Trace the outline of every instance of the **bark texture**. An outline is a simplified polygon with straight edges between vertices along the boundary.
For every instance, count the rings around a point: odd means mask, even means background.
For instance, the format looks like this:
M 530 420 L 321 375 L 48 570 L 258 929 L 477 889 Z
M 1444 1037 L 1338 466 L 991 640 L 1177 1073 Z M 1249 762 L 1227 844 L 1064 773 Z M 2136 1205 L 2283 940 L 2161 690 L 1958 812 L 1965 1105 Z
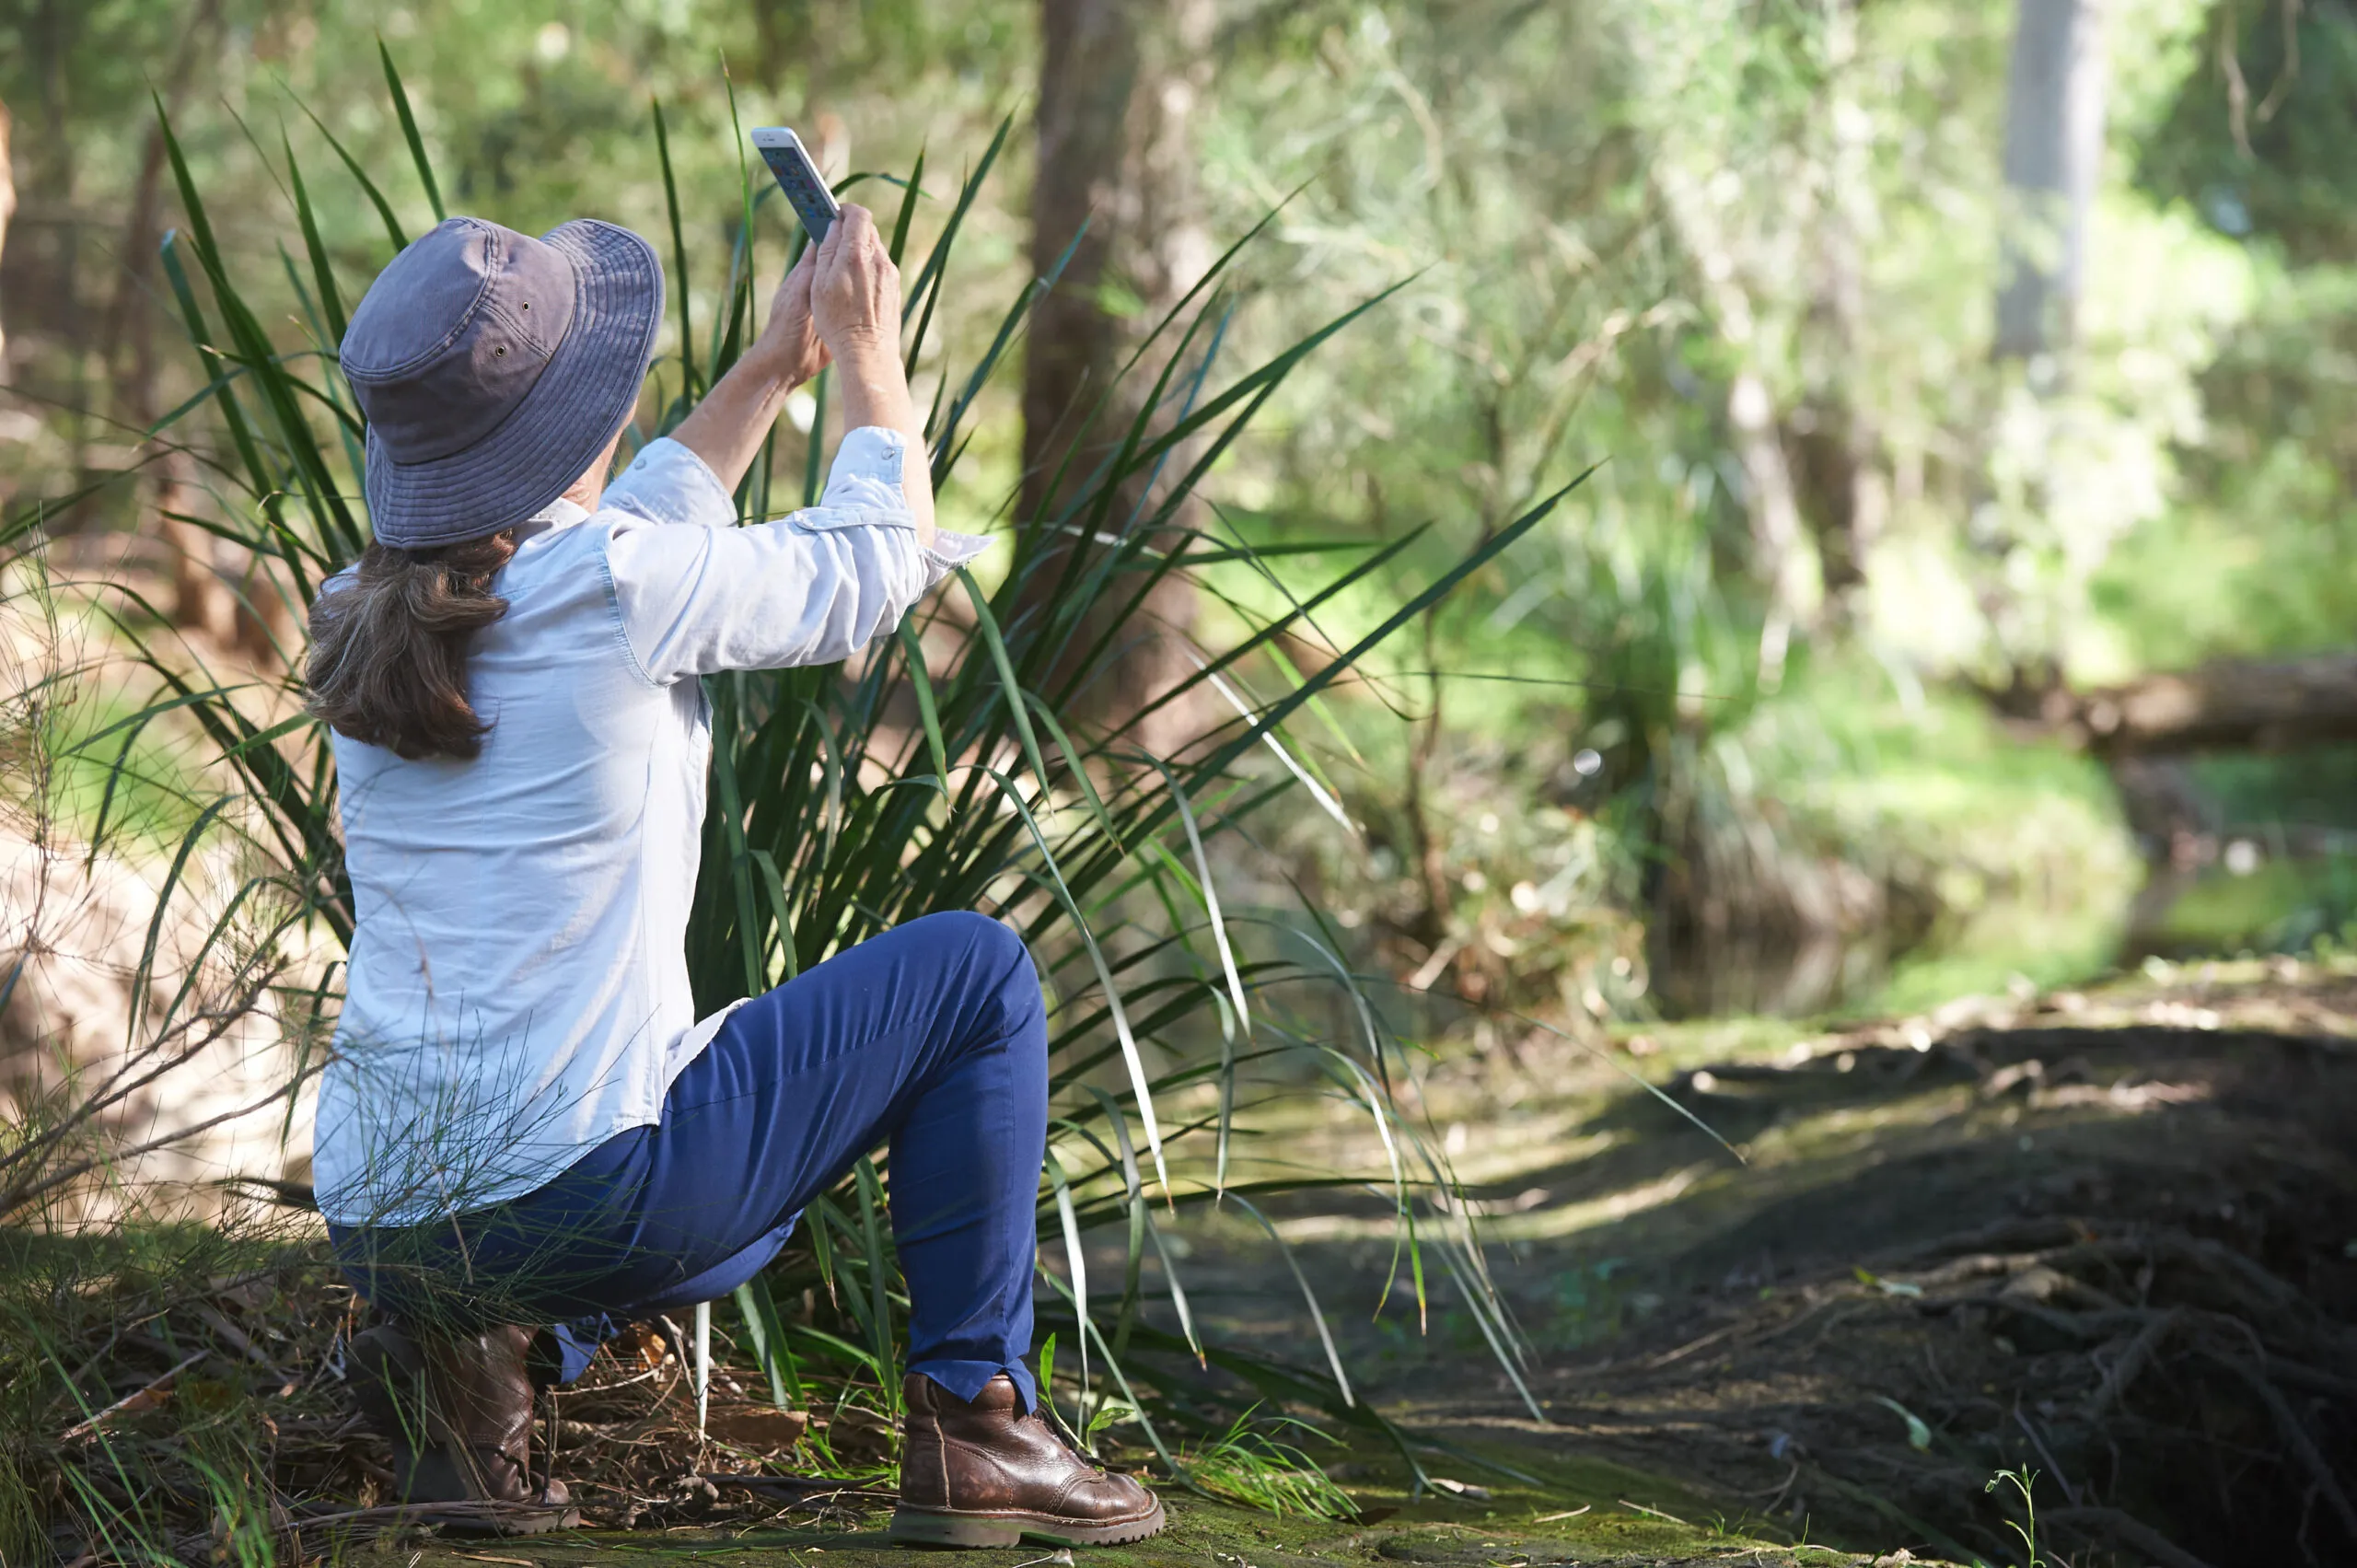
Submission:
M 1114 377 L 1144 336 L 1202 274 L 1210 255 L 1199 208 L 1192 132 L 1195 108 L 1207 79 L 1213 17 L 1211 0 L 1041 0 L 1042 53 L 1037 116 L 1038 163 L 1031 205 L 1033 265 L 1044 276 L 1073 246 L 1058 286 L 1039 302 L 1031 320 L 1022 395 L 1025 426 L 1021 521 L 1037 528 L 1051 519 L 1140 413 L 1160 366 L 1152 355 L 1117 385 Z M 1078 711 L 1095 723 L 1121 722 L 1191 672 L 1185 639 L 1195 611 L 1191 585 L 1166 579 L 1120 629 L 1111 667 L 1079 694 Z M 1054 591 L 1074 543 L 1043 537 L 1030 582 L 1035 606 Z M 1190 715 L 1166 711 L 1132 733 L 1147 749 L 1167 753 L 1189 738 Z M 1108 532 L 1130 527 L 1150 499 L 1141 479 L 1126 485 L 1106 525 Z M 1094 626 L 1074 642 L 1074 656 L 1105 628 Z M 1177 459 L 1163 466 L 1166 479 L 1184 468 Z M 1068 667 L 1050 673 L 1056 684 L 1074 672 Z
M 11 116 L 5 103 L 0 103 L 0 255 L 4 255 L 7 228 L 16 208 L 16 191 L 13 178 L 11 157 Z M 6 385 L 9 378 L 4 320 L 0 322 L 0 386 Z

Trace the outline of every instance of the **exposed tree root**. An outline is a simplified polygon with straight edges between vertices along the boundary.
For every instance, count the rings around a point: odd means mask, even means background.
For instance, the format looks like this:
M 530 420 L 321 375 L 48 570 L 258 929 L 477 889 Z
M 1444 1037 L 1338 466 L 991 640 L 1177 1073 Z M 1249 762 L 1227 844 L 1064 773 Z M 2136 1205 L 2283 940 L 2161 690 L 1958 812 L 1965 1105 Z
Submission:
M 2203 1012 L 2191 1028 L 1967 1027 L 1928 1042 L 1881 1025 L 1794 1050 L 1781 1061 L 1719 1063 L 1681 1073 L 1671 1090 L 1733 1139 L 1841 1115 L 1845 1139 L 1882 1103 L 1907 1105 L 1891 1135 L 1823 1181 L 1793 1182 L 1688 1245 L 1699 1318 L 1680 1316 L 1661 1348 L 1562 1385 L 1580 1436 L 1655 1466 L 1719 1472 L 1735 1508 L 1771 1509 L 1791 1530 L 1864 1545 L 1911 1531 L 1916 1549 L 1997 1562 L 2025 1560 L 1996 1470 L 2032 1470 L 2046 1557 L 2081 1568 L 2221 1568 L 2357 1562 L 2357 1169 L 2344 1131 L 2357 1117 L 2357 1055 L 2346 1039 L 2226 1028 Z M 2015 1213 L 1910 1240 L 1910 1223 L 2004 1206 Z M 2337 991 L 2306 1005 L 2340 1027 L 2356 1012 Z M 1841 1240 L 1860 1225 L 1879 1229 L 1880 1247 Z M 2192 1016 L 2191 1003 L 2145 1005 Z
M 2107 1540 L 2132 1548 L 2164 1568 L 2212 1568 L 2205 1560 L 2171 1542 L 2153 1527 L 2120 1509 L 2102 1506 L 2081 1506 L 2049 1510 L 2042 1516 L 2047 1523 L 2081 1532 L 2097 1542 Z

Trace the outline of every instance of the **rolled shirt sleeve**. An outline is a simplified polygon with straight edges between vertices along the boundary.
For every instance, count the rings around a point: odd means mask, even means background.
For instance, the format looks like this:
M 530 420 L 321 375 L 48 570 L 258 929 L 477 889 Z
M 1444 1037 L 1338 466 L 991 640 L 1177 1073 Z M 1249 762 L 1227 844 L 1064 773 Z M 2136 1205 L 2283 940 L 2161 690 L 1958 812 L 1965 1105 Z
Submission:
M 848 433 L 839 448 L 820 505 L 767 522 L 735 528 L 735 505 L 708 467 L 690 448 L 665 438 L 650 443 L 605 494 L 606 559 L 628 647 L 645 676 L 660 684 L 722 670 L 772 668 L 836 662 L 895 628 L 911 605 L 989 542 L 975 536 L 940 532 L 932 550 L 920 546 L 900 485 L 908 442 L 900 432 L 868 426 Z
M 624 511 L 648 523 L 692 525 L 712 528 L 730 526 L 737 517 L 732 496 L 706 463 L 691 449 L 668 437 L 659 437 L 646 445 L 604 492 L 600 508 Z
M 906 502 L 902 483 L 908 444 L 903 433 L 884 427 L 863 427 L 847 434 L 838 451 L 821 501 L 821 509 L 894 512 L 905 516 Z M 986 538 L 935 528 L 935 543 L 924 552 L 926 572 L 925 591 L 939 584 L 950 571 L 978 556 L 990 543 Z

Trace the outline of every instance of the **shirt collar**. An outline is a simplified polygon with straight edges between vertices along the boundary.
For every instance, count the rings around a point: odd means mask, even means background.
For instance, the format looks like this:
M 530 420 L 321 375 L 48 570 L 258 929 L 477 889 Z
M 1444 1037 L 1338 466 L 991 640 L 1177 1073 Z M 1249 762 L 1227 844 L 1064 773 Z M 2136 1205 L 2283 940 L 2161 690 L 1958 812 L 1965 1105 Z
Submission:
M 519 540 L 541 533 L 574 526 L 586 519 L 591 514 L 571 500 L 561 497 L 516 528 L 516 534 Z

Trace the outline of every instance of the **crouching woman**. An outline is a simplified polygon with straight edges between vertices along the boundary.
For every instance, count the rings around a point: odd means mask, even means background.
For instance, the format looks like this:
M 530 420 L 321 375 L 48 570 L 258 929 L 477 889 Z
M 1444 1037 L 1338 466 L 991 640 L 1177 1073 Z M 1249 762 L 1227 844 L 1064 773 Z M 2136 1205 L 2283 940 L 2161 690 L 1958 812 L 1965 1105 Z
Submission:
M 840 661 L 882 633 L 982 541 L 936 530 L 920 426 L 899 359 L 899 279 L 866 211 L 851 206 L 787 275 L 757 343 L 668 438 L 652 441 L 608 484 L 662 318 L 662 273 L 651 247 L 626 229 L 579 220 L 536 239 L 474 218 L 452 218 L 400 253 L 367 293 L 342 344 L 342 367 L 368 422 L 366 486 L 376 541 L 317 598 L 308 675 L 311 710 L 331 726 L 354 916 L 346 997 L 320 1091 L 314 1175 L 339 1260 L 387 1321 L 354 1339 L 352 1360 L 364 1414 L 394 1446 L 400 1492 L 505 1530 L 557 1527 L 576 1518 L 562 1483 L 531 1469 L 535 1389 L 576 1375 L 613 1327 L 726 1295 L 775 1256 L 806 1203 L 888 1141 L 891 1219 L 911 1301 L 900 1539 L 960 1545 L 1138 1540 L 1163 1523 L 1151 1493 L 1074 1455 L 1041 1419 L 1028 1370 L 1035 1204 L 1046 1123 L 1046 1035 L 1038 978 L 1019 938 L 977 913 L 933 914 L 852 948 L 766 994 L 697 1019 L 684 953 L 712 748 L 700 676 Z M 848 424 L 820 505 L 740 528 L 730 498 L 791 390 L 833 362 Z

